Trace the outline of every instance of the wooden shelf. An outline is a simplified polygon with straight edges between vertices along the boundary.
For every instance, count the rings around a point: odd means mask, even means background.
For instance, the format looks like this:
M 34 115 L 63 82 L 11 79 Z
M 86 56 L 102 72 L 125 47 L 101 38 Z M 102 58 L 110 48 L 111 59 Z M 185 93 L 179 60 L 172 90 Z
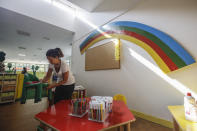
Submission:
M 12 87 L 17 85 L 15 84 L 7 84 L 2 86 L 7 87 L 12 86 Z
M 15 92 L 15 90 L 9 90 L 7 91 L 0 91 L 0 93 L 6 93 L 11 92 Z
M 7 101 L 0 101 L 0 104 L 6 103 L 15 102 L 15 100 L 11 100 Z
M 0 103 L 4 103 L 13 102 L 15 101 L 15 96 L 17 80 L 17 75 L 15 74 L 0 74 L 0 82 L 1 86 L 0 91 Z
M 9 96 L 5 96 L 1 97 L 1 101 L 7 101 L 14 100 L 15 95 L 11 95 Z

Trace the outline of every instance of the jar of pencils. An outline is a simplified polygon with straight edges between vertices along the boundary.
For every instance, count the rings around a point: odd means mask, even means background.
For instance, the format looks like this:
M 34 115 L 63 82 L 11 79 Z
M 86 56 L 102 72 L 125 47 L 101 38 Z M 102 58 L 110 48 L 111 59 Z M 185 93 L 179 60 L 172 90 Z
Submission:
M 97 100 L 91 100 L 89 103 L 88 119 L 89 120 L 99 122 L 104 122 L 108 115 L 108 112 L 106 111 L 105 104 L 103 101 Z
M 80 98 L 82 99 L 72 99 L 71 102 L 70 114 L 69 115 L 77 117 L 83 117 L 88 111 L 89 99 L 85 98 Z
M 113 100 L 114 99 L 110 96 L 93 96 L 92 95 L 91 100 L 96 100 L 103 101 L 105 103 L 105 107 L 107 112 L 112 112 Z
M 79 86 L 75 86 L 75 87 L 74 91 L 72 95 L 72 99 L 85 98 L 86 98 L 87 94 L 87 90 L 82 86 L 81 85 Z
M 107 117 L 108 117 L 110 112 L 112 112 L 112 110 L 113 98 L 109 96 L 93 96 L 92 95 L 91 100 L 89 104 L 88 119 L 94 121 L 100 122 L 104 122 Z

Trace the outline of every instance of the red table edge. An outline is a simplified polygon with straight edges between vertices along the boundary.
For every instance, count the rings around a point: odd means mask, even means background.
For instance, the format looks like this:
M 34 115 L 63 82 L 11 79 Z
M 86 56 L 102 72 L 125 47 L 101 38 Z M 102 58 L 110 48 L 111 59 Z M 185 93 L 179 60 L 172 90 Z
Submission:
M 48 124 L 42 120 L 38 118 L 35 116 L 34 118 L 40 122 L 55 130 L 58 131 L 59 131 L 59 130 L 49 124 Z
M 127 125 L 125 124 L 131 123 L 136 121 L 136 119 L 132 120 L 125 122 L 114 125 L 106 128 L 104 128 L 100 130 L 97 131 L 102 131 L 107 130 L 113 128 L 118 127 L 122 125 Z
M 97 131 L 102 131 L 106 130 L 117 127 L 123 125 L 128 124 L 126 123 L 131 123 L 136 121 L 136 119 L 132 120 L 125 122 L 114 125 L 106 128 L 104 128 L 100 130 Z M 51 128 L 57 130 L 55 131 L 59 131 L 59 130 L 52 126 L 43 121 L 35 116 L 34 118 L 44 124 Z

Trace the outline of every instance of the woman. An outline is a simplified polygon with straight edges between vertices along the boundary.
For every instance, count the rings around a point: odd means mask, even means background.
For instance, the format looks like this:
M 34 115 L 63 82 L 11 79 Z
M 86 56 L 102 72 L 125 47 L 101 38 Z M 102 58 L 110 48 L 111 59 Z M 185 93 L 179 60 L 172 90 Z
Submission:
M 53 71 L 57 77 L 57 82 L 52 84 L 47 87 L 49 89 L 56 87 L 54 97 L 54 104 L 61 100 L 70 99 L 71 99 L 72 94 L 74 90 L 75 82 L 75 80 L 73 76 L 71 71 L 70 71 L 69 67 L 65 62 L 61 60 L 61 57 L 65 57 L 64 56 L 60 48 L 57 48 L 53 49 L 49 49 L 46 54 L 46 56 L 50 64 L 49 65 L 48 71 L 46 75 L 42 81 L 43 83 L 48 81 L 51 77 Z

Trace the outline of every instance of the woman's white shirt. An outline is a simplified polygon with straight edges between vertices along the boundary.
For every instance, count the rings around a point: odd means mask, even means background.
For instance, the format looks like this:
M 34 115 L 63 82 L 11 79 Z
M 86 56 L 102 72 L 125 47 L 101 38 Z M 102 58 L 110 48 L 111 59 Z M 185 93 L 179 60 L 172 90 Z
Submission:
M 55 68 L 53 64 L 49 64 L 49 69 L 50 67 L 53 71 L 55 76 L 56 74 L 57 78 L 57 82 L 59 82 L 63 80 L 63 73 L 69 72 L 69 74 L 67 82 L 62 85 L 71 85 L 75 83 L 75 79 L 69 67 L 66 63 L 67 62 L 65 62 L 61 60 L 61 62 L 59 72 L 56 72 Z

